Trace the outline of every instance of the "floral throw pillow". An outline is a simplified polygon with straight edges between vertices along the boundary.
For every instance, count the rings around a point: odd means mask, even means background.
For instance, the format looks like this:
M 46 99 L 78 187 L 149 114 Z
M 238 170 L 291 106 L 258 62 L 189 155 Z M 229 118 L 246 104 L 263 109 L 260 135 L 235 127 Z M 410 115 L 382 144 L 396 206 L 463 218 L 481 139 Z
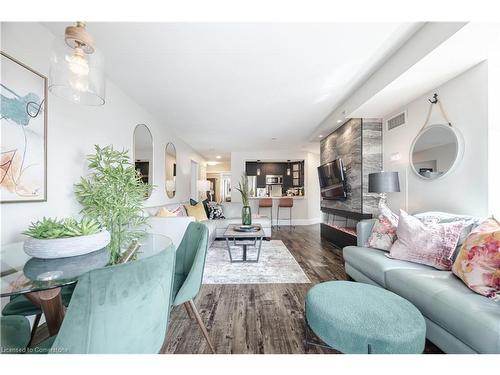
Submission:
M 224 219 L 223 210 L 221 205 L 217 203 L 213 202 L 208 202 L 208 218 L 212 220 L 219 219 Z
M 453 265 L 452 271 L 458 277 L 472 290 L 477 293 L 493 299 L 500 299 L 500 223 L 493 217 L 486 220 L 473 230 L 466 239 Z
M 396 231 L 398 224 L 398 216 L 390 210 L 388 206 L 382 201 L 379 205 L 379 214 L 378 218 L 373 227 L 371 235 L 368 239 L 367 244 L 370 247 L 388 251 L 396 239 Z
M 399 221 L 397 231 L 397 238 L 390 250 L 390 258 L 398 259 L 428 265 L 437 269 L 444 270 L 451 270 L 453 261 L 452 257 L 461 232 L 464 226 L 463 222 L 456 222 L 430 225 L 426 225 L 416 218 L 408 214 L 404 211 L 400 209 Z

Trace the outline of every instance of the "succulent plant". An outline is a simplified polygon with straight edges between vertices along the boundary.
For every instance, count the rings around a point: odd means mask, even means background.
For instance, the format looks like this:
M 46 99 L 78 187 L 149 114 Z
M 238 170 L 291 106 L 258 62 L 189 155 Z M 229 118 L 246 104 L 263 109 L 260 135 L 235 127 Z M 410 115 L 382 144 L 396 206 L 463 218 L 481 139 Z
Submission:
M 43 219 L 33 223 L 31 223 L 30 227 L 22 233 L 24 234 L 37 239 L 52 239 L 74 237 L 95 234 L 101 231 L 101 228 L 98 222 L 89 218 L 84 218 L 79 221 L 73 218 L 61 219 L 44 217 Z

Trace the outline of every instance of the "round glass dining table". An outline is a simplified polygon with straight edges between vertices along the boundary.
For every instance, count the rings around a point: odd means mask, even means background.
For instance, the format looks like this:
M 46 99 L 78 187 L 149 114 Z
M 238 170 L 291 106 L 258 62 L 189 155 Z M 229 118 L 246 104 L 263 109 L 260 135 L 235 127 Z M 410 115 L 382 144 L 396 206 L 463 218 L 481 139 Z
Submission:
M 34 258 L 26 254 L 23 249 L 23 242 L 14 243 L 2 246 L 0 253 L 1 275 L 1 297 L 9 297 L 23 294 L 32 302 L 41 308 L 44 313 L 50 335 L 56 335 L 64 317 L 64 308 L 61 297 L 61 288 L 76 283 L 79 277 L 91 270 L 108 266 L 110 253 L 107 247 L 88 254 L 73 257 L 50 259 L 44 259 Z M 173 244 L 170 238 L 159 234 L 147 234 L 133 241 L 123 252 L 120 262 L 122 263 L 152 256 L 168 248 L 173 248 Z

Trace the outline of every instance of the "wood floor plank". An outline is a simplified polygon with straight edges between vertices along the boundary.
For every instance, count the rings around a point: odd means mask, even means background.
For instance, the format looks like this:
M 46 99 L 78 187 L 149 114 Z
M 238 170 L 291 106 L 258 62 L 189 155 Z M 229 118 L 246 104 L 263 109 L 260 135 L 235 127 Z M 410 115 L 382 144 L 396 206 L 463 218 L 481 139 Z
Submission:
M 322 281 L 346 279 L 341 249 L 320 237 L 319 225 L 297 226 L 294 230 L 284 226 L 279 230 L 273 230 L 272 239 L 282 240 L 310 279 L 312 284 L 287 284 L 203 285 L 196 302 L 203 307 L 200 312 L 206 324 L 217 352 L 223 354 L 235 353 L 240 354 L 301 354 L 306 352 L 303 343 L 305 337 L 304 322 L 304 302 L 307 291 L 313 285 Z M 186 311 L 180 310 L 173 313 L 164 353 L 184 353 L 188 354 L 209 353 L 202 336 L 195 324 L 184 317 Z M 337 353 L 332 350 L 311 346 L 308 353 Z M 431 353 L 440 351 L 429 342 L 425 351 Z
M 301 354 L 306 352 L 303 343 L 305 337 L 304 312 L 304 302 L 307 290 L 317 283 L 330 280 L 345 280 L 346 278 L 341 250 L 328 241 L 321 239 L 319 225 L 297 226 L 294 230 L 284 226 L 279 230 L 273 230 L 272 239 L 282 240 L 310 279 L 312 284 L 287 284 L 203 285 L 195 303 L 208 331 L 217 353 L 226 354 Z M 190 320 L 183 306 L 173 308 L 166 338 L 161 353 L 208 354 L 210 350 L 195 320 Z M 315 346 L 309 346 L 307 353 L 336 353 L 335 351 Z M 35 338 L 35 344 L 47 336 L 46 327 L 41 326 Z M 425 353 L 440 353 L 439 349 L 428 341 Z

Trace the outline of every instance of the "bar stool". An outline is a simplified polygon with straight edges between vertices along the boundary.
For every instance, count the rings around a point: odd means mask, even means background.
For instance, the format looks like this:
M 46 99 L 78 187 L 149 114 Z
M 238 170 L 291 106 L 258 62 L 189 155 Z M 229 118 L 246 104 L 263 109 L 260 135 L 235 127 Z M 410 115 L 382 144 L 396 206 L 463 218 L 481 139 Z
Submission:
M 272 198 L 261 198 L 263 199 L 259 199 L 258 212 L 259 215 L 260 213 L 260 208 L 270 208 L 270 215 L 271 223 L 271 227 L 273 227 L 273 202 Z
M 292 227 L 292 210 L 294 203 L 294 202 L 293 198 L 287 197 L 283 198 L 280 198 L 277 213 L 277 221 L 278 229 L 280 228 L 279 219 L 280 212 L 280 208 L 289 208 L 289 215 L 290 227 Z

